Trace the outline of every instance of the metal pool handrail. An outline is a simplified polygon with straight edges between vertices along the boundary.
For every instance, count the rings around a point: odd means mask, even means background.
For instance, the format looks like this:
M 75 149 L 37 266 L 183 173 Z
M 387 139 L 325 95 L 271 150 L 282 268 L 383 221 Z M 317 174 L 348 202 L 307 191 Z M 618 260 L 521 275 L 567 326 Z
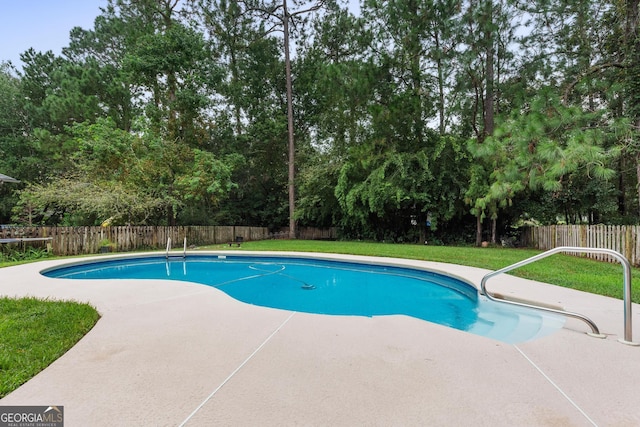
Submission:
M 168 237 L 166 249 L 166 257 L 168 260 L 169 256 L 169 253 L 171 249 L 171 237 Z M 187 239 L 185 235 L 184 240 L 184 245 L 183 254 L 183 258 L 186 258 L 187 246 Z
M 481 281 L 481 292 L 489 299 L 493 301 L 508 304 L 550 312 L 578 319 L 583 321 L 589 325 L 592 331 L 590 335 L 605 338 L 600 333 L 595 323 L 585 316 L 577 313 L 536 305 L 513 301 L 500 299 L 489 293 L 486 288 L 486 282 L 490 278 L 526 265 L 560 252 L 599 253 L 610 255 L 621 263 L 623 267 L 623 277 L 624 291 L 623 295 L 624 303 L 624 339 L 619 339 L 620 342 L 631 345 L 639 345 L 632 341 L 632 314 L 631 291 L 631 267 L 629 262 L 623 255 L 616 251 L 608 249 L 598 248 L 572 247 L 558 247 L 511 265 L 496 271 L 486 274 Z

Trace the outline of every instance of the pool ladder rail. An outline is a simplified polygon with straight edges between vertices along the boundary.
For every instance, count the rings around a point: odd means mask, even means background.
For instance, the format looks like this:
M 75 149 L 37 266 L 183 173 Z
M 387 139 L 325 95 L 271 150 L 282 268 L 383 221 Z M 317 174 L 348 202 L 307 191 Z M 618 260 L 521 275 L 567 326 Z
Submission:
M 166 252 L 166 259 L 169 259 L 171 255 L 170 256 L 171 246 L 171 237 L 169 237 L 167 241 Z M 187 244 L 187 239 L 185 236 L 184 239 L 183 253 L 180 257 L 180 255 L 175 255 L 172 257 L 179 257 L 186 258 Z
M 632 337 L 632 312 L 631 289 L 631 267 L 629 262 L 623 255 L 616 251 L 608 249 L 598 248 L 574 247 L 558 247 L 540 254 L 487 274 L 481 279 L 481 293 L 491 300 L 496 302 L 534 309 L 558 314 L 569 317 L 575 318 L 588 324 L 592 331 L 589 335 L 600 338 L 605 338 L 606 336 L 600 333 L 598 328 L 593 321 L 583 315 L 576 313 L 554 308 L 548 306 L 531 304 L 520 301 L 503 299 L 495 294 L 489 293 L 486 288 L 486 282 L 490 278 L 526 265 L 558 253 L 596 253 L 607 254 L 619 261 L 623 267 L 623 279 L 624 291 L 623 295 L 624 303 L 624 339 L 619 339 L 620 342 L 629 345 L 640 346 L 640 343 L 633 342 Z

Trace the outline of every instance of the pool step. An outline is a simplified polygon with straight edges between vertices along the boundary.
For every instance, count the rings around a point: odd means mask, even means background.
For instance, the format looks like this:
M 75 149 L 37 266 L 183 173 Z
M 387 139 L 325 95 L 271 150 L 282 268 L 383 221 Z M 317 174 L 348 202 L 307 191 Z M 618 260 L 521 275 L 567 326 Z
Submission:
M 468 331 L 475 334 L 484 336 L 504 342 L 514 344 L 532 340 L 548 335 L 561 328 L 564 323 L 564 318 L 551 314 L 526 310 L 522 310 L 522 312 L 508 312 L 503 310 L 499 307 L 495 307 L 495 310 L 486 312 L 478 319 L 476 324 Z

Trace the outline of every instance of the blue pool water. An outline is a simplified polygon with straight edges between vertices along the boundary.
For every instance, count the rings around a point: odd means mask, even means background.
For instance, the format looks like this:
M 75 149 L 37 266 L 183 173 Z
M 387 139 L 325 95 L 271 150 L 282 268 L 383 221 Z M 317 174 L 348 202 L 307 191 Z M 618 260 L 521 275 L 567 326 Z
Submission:
M 238 256 L 209 256 L 193 255 L 185 259 L 157 257 L 131 258 L 88 263 L 53 269 L 42 273 L 47 277 L 82 279 L 162 279 L 188 281 L 215 287 L 237 300 L 250 304 L 294 311 L 334 315 L 378 316 L 399 314 L 409 316 L 511 343 L 521 342 L 549 334 L 562 326 L 563 320 L 557 316 L 496 303 L 481 297 L 473 286 L 455 278 L 432 272 L 401 267 L 299 258 Z

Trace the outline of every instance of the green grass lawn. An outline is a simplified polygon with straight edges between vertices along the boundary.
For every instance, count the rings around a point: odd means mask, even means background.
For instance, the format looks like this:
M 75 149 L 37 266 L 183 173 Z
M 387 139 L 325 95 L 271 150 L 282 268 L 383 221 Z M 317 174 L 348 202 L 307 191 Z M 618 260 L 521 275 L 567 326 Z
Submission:
M 63 354 L 93 327 L 99 318 L 99 314 L 90 305 L 67 302 L 44 301 L 31 298 L 20 299 L 0 298 L 0 398 L 4 396 L 28 380 Z M 243 243 L 241 247 L 233 250 L 314 252 L 393 257 L 451 263 L 496 270 L 541 253 L 535 250 L 523 249 L 430 246 L 334 241 L 270 240 Z M 602 295 L 621 299 L 623 290 L 622 267 L 616 263 L 599 262 L 580 257 L 558 254 L 508 273 L 522 277 Z M 640 287 L 632 291 L 632 300 L 640 304 Z M 633 282 L 637 283 L 640 276 L 640 269 L 633 268 Z M 200 249 L 229 249 L 228 245 L 214 245 Z M 0 262 L 0 268 L 10 264 Z
M 95 324 L 100 317 L 96 310 L 89 305 L 74 302 L 46 301 L 30 298 L 15 299 L 3 297 L 0 301 L 0 399 L 27 381 L 62 355 L 79 341 Z

